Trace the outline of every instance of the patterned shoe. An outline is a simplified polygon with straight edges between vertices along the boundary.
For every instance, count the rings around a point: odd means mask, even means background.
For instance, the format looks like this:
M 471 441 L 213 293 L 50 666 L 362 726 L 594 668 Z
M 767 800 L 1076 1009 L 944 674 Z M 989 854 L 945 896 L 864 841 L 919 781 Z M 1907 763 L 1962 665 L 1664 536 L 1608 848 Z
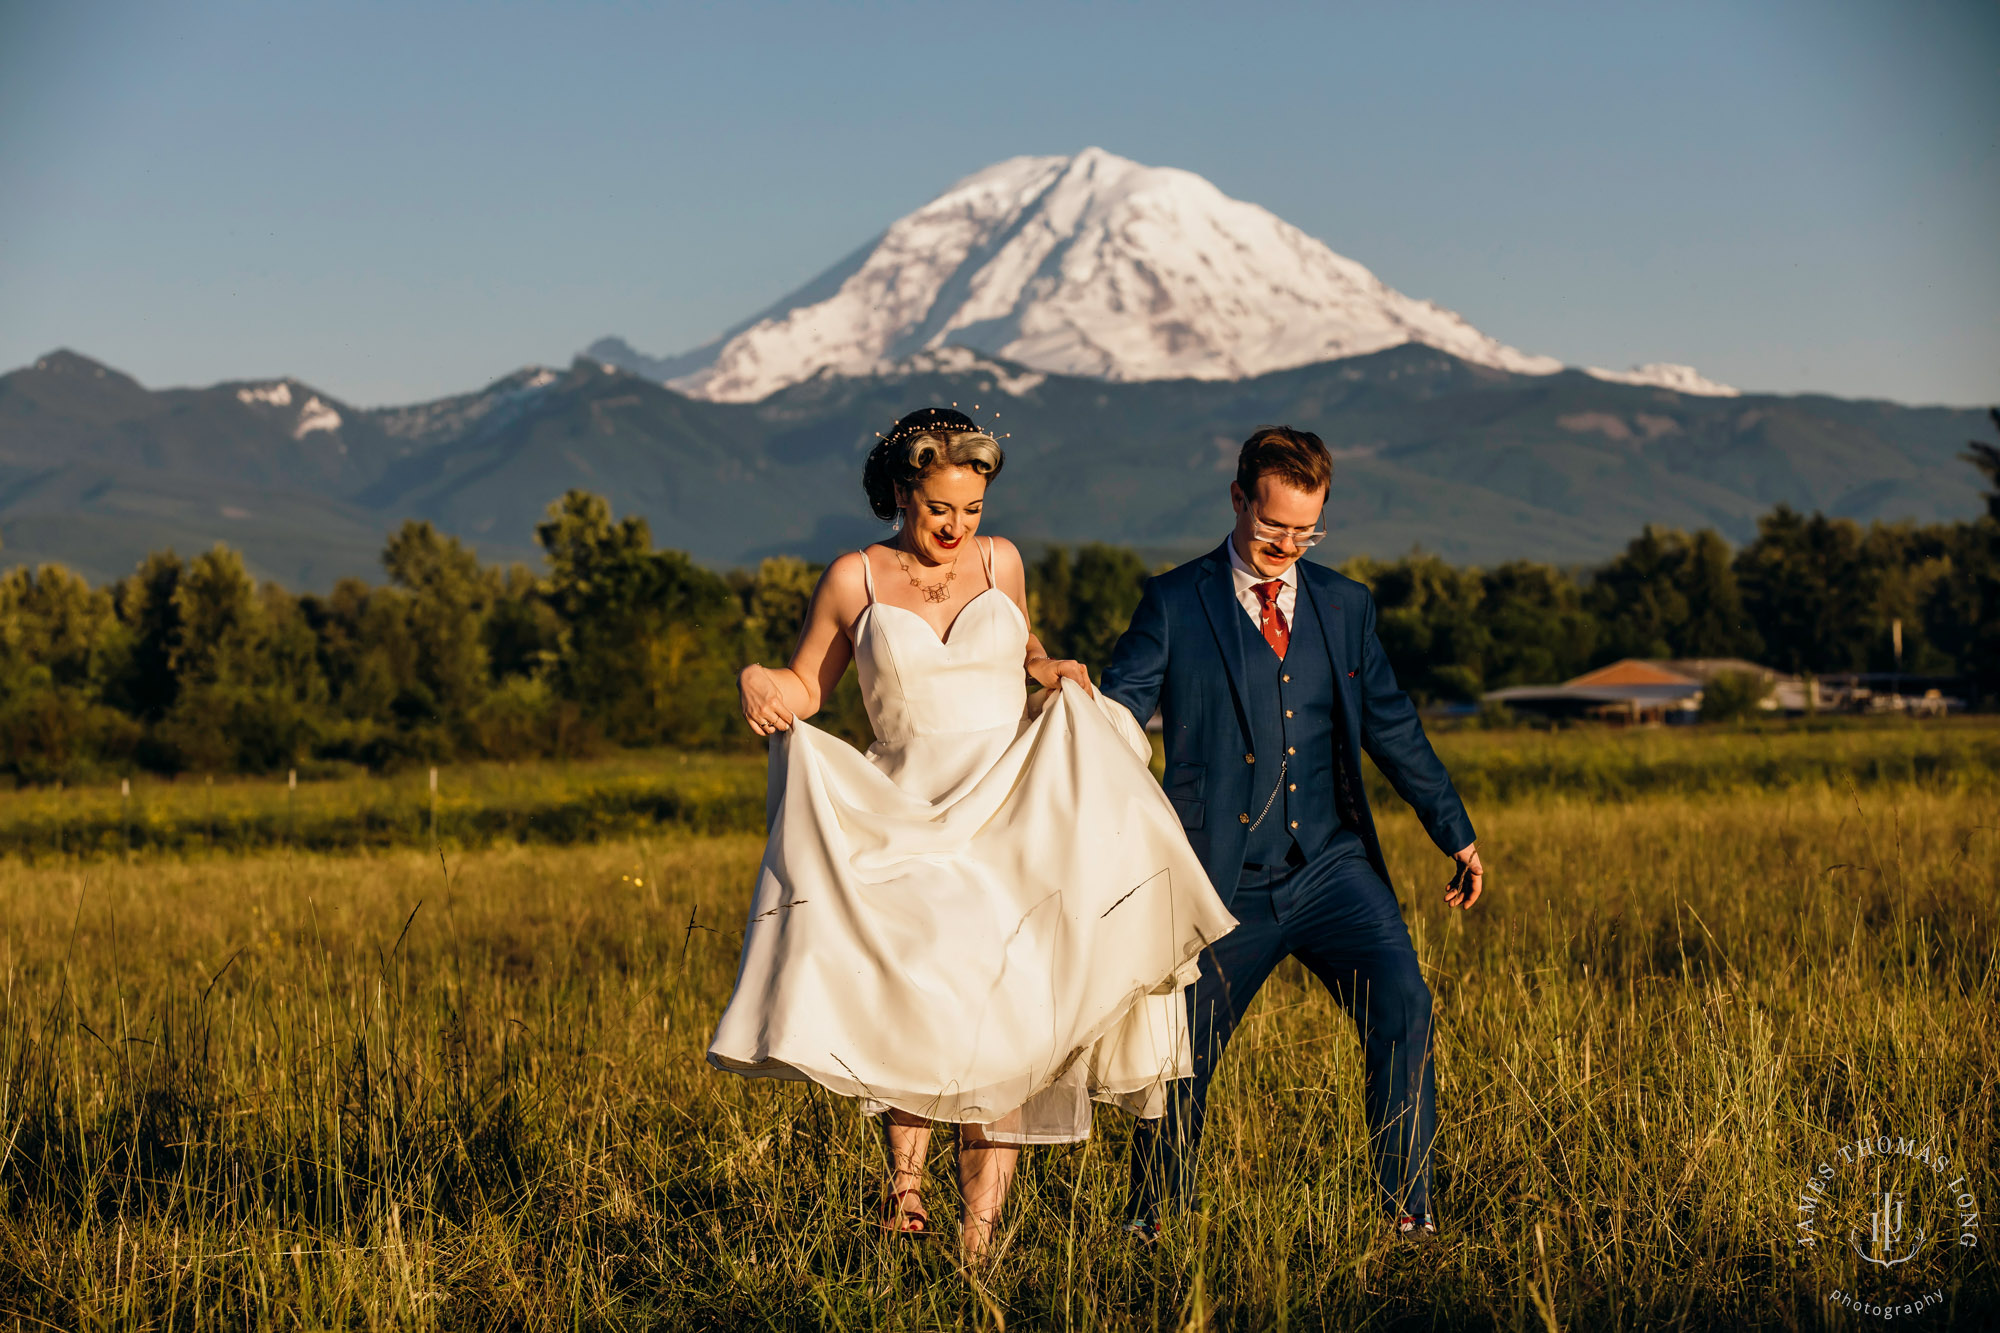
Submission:
M 1121 1231 L 1135 1243 L 1137 1249 L 1150 1249 L 1159 1243 L 1161 1230 L 1159 1222 L 1139 1219 L 1130 1219 L 1122 1224 Z
M 1399 1238 L 1418 1243 L 1423 1243 L 1435 1239 L 1438 1230 L 1433 1217 L 1428 1211 L 1419 1216 L 1403 1215 L 1396 1220 L 1395 1231 Z

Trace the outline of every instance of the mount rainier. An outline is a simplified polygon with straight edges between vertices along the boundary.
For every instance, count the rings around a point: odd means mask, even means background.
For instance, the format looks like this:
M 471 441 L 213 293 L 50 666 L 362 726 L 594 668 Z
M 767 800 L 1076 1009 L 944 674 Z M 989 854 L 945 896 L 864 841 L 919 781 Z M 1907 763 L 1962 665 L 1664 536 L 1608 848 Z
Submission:
M 1013 158 L 960 182 L 811 283 L 700 349 L 658 361 L 609 340 L 566 367 L 526 366 L 467 393 L 403 406 L 362 407 L 300 377 L 153 389 L 79 352 L 58 349 L 0 378 L 0 568 L 58 561 L 100 583 L 126 576 L 149 551 L 235 546 L 257 573 L 309 590 L 379 573 L 383 534 L 412 517 L 474 542 L 485 560 L 540 562 L 533 536 L 551 501 L 578 487 L 647 522 L 654 540 L 716 567 L 749 566 L 776 554 L 823 560 L 881 536 L 857 485 L 863 458 L 883 427 L 920 403 L 1004 404 L 1008 469 L 991 505 L 994 525 L 1029 549 L 1094 540 L 1129 546 L 1154 565 L 1212 548 L 1238 443 L 1256 421 L 1287 421 L 1319 431 L 1337 457 L 1325 559 L 1423 549 L 1460 562 L 1596 563 L 1650 523 L 1749 540 L 1774 503 L 1858 519 L 1935 521 L 1984 509 L 1962 447 L 1987 424 L 1981 412 L 1809 395 L 1739 394 L 1680 366 L 1581 371 L 1500 343 L 1444 308 L 1402 295 L 1299 230 L 1183 171 L 1146 168 L 1094 150 L 1069 158 Z
M 648 358 L 617 337 L 600 340 L 587 354 L 700 399 L 750 403 L 820 374 L 859 378 L 888 372 L 911 361 L 961 363 L 983 354 L 1039 372 L 1117 381 L 1232 380 L 1419 343 L 1479 365 L 1518 374 L 1547 375 L 1566 369 L 1556 358 L 1528 354 L 1484 334 L 1450 309 L 1397 292 L 1364 267 L 1257 205 L 1230 198 L 1194 172 L 1142 165 L 1093 147 L 1073 156 L 1018 156 L 970 175 L 804 286 L 706 345 L 672 358 Z M 1601 379 L 1721 397 L 1737 393 L 1683 365 L 1653 364 L 1621 372 L 1588 370 Z

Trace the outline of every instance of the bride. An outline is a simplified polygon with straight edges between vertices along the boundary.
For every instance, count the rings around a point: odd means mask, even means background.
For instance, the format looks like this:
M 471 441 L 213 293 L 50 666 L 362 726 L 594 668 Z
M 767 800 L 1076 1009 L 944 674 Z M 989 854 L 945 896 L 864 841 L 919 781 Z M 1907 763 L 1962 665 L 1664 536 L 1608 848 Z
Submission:
M 815 1081 L 883 1119 L 889 1163 L 880 1225 L 893 1234 L 928 1234 L 921 1189 L 932 1122 L 957 1124 L 963 1244 L 973 1256 L 986 1251 L 1022 1145 L 1087 1138 L 1094 1099 L 1152 1118 L 1162 1113 L 1168 1083 L 1190 1073 L 1184 988 L 1196 979 L 1199 949 L 1235 926 L 1185 839 L 1177 815 L 1146 768 L 1151 746 L 1129 711 L 1095 693 L 1082 663 L 1052 660 L 1029 629 L 1022 557 L 1007 540 L 977 537 L 986 490 L 1004 462 L 998 443 L 960 412 L 933 408 L 906 415 L 867 458 L 862 481 L 875 515 L 900 522 L 893 539 L 835 559 L 819 582 L 789 666 L 748 665 L 739 679 L 743 715 L 756 733 L 772 737 L 767 804 L 768 841 L 750 909 L 736 987 L 707 1053 L 712 1065 L 744 1075 Z M 853 660 L 876 741 L 865 754 L 807 723 Z

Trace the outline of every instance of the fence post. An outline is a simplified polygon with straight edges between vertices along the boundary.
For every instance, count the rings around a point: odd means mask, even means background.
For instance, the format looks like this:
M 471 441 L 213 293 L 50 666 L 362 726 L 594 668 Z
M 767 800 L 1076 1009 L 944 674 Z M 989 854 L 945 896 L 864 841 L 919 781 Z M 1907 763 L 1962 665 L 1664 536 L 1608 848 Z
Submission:
M 121 779 L 121 818 L 126 839 L 128 856 L 132 850 L 132 832 L 130 802 L 131 789 L 129 776 Z
M 434 851 L 438 845 L 438 769 L 433 765 L 429 770 L 429 795 L 430 835 Z
M 287 832 L 286 843 L 289 850 L 295 840 L 295 796 L 297 785 L 296 768 L 288 769 L 287 820 Z

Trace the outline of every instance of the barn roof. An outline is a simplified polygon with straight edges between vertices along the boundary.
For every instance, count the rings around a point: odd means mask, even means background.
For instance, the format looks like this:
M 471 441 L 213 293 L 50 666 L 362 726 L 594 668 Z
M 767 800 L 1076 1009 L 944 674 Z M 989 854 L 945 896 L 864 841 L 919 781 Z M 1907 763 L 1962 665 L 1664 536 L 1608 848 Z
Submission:
M 1637 686 L 1675 686 L 1689 689 L 1700 688 L 1699 679 L 1642 659 L 1627 658 L 1563 682 L 1565 689 L 1611 688 L 1618 689 Z

